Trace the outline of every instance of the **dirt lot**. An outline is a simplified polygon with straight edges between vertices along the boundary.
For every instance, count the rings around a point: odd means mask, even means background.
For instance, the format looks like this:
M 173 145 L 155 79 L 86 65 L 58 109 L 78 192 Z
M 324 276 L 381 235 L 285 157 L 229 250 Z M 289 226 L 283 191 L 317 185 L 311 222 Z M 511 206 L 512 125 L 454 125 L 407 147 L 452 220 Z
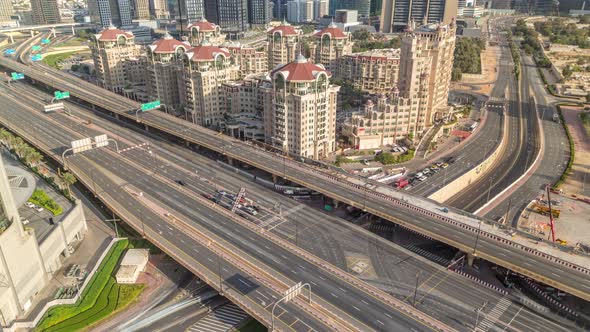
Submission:
M 583 111 L 581 107 L 562 107 L 562 112 L 566 123 L 571 133 L 575 148 L 575 154 L 574 163 L 572 169 L 572 173 L 566 180 L 561 189 L 567 194 L 581 196 L 590 197 L 590 176 L 587 175 L 590 171 L 590 137 L 584 127 L 579 114 Z
M 482 67 L 482 74 L 477 75 L 471 74 L 464 74 L 461 81 L 452 84 L 452 89 L 463 90 L 473 90 L 469 85 L 478 85 L 476 91 L 486 95 L 489 95 L 497 78 L 497 73 L 495 69 L 498 65 L 498 59 L 500 50 L 498 46 L 487 46 L 481 55 Z

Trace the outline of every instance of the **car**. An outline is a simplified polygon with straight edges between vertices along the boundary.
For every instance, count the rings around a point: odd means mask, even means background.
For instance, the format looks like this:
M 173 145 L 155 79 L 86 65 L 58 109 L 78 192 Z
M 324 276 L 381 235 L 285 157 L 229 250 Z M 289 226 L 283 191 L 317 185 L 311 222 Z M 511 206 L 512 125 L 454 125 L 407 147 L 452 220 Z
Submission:
M 34 208 L 35 206 L 36 205 L 32 203 L 27 201 L 26 203 L 25 201 L 25 205 L 30 208 Z
M 228 194 L 228 193 L 222 190 L 217 192 L 219 193 L 219 194 L 223 196 L 227 196 Z
M 431 170 L 428 168 L 424 168 L 426 169 L 422 170 L 422 173 L 425 175 L 429 174 L 430 172 L 431 174 Z
M 202 193 L 204 194 L 200 194 L 205 198 L 210 200 L 214 200 L 216 198 L 213 195 L 205 193 Z
M 176 180 L 176 184 L 177 183 L 182 186 L 185 186 L 185 183 L 181 180 Z
M 441 170 L 438 168 L 431 168 L 431 170 L 433 174 L 438 172 L 439 171 Z
M 438 167 L 442 167 L 443 163 L 441 162 L 437 162 L 435 165 Z
M 369 165 L 369 163 L 367 159 L 363 159 L 362 162 L 363 165 Z
M 250 214 L 254 216 L 258 215 L 257 214 L 257 211 L 251 207 L 246 207 L 245 210 Z
M 423 176 L 424 174 L 421 172 L 416 173 L 413 177 L 414 178 L 419 178 Z
M 419 177 L 418 180 L 422 182 L 427 180 L 427 177 L 425 176 L 421 176 L 423 177 Z
M 449 164 L 453 164 L 455 160 L 453 157 L 450 157 L 446 159 L 445 162 L 445 163 Z
M 430 169 L 433 170 L 438 170 L 439 167 L 437 165 L 433 164 L 434 165 L 431 165 Z
M 445 169 L 450 165 L 447 163 L 443 163 L 440 167 L 444 169 Z
M 42 212 L 44 210 L 43 207 L 35 206 L 34 209 L 39 212 Z

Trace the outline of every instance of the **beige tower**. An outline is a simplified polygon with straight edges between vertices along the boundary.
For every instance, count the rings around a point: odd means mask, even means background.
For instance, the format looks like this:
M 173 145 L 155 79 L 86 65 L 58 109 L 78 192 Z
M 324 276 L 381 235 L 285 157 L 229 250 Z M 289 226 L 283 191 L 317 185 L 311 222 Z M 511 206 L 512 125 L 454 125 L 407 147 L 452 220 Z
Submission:
M 149 0 L 133 0 L 133 19 L 140 20 L 148 20 L 150 19 L 150 15 Z
M 159 100 L 169 108 L 177 109 L 180 103 L 180 98 L 178 82 L 179 80 L 179 71 L 181 67 L 183 54 L 191 48 L 189 42 L 181 42 L 173 38 L 168 33 L 163 38 L 157 41 L 147 47 L 147 62 L 148 100 Z
M 337 96 L 340 87 L 330 84 L 331 74 L 321 65 L 312 64 L 300 54 L 295 61 L 280 67 L 272 72 L 273 94 L 273 104 L 272 109 L 267 109 L 265 116 L 265 138 L 268 143 L 281 148 L 285 151 L 295 154 L 316 159 L 324 158 L 336 150 L 335 132 Z
M 267 40 L 268 66 L 269 70 L 272 70 L 279 65 L 283 65 L 293 61 L 299 49 L 299 40 L 301 33 L 301 31 L 293 27 L 284 21 L 281 25 L 267 31 Z
M 312 53 L 314 56 L 315 63 L 320 63 L 324 65 L 324 67 L 333 73 L 336 71 L 337 63 L 338 58 L 352 53 L 352 49 L 353 43 L 351 34 L 347 32 L 344 32 L 333 23 L 331 23 L 328 27 L 318 32 L 314 35 L 315 39 L 315 43 L 312 47 Z
M 9 0 L 0 0 L 0 22 L 10 22 L 11 20 L 11 16 L 15 14 L 13 9 L 12 2 Z
M 200 21 L 189 24 L 187 28 L 189 32 L 189 41 L 191 45 L 196 46 L 200 44 L 205 41 L 212 45 L 221 45 L 225 41 L 226 35 L 221 33 L 221 29 L 219 25 L 209 22 L 203 17 Z
M 374 93 L 382 93 L 389 92 L 393 86 L 397 84 L 400 59 L 400 49 L 375 49 L 363 52 L 346 55 L 338 58 L 336 69 L 334 75 L 340 79 L 345 80 L 351 83 L 357 88 L 365 92 Z
M 264 51 L 258 51 L 252 47 L 247 47 L 238 43 L 227 43 L 223 45 L 230 52 L 233 63 L 238 65 L 240 69 L 240 77 L 245 77 L 252 74 L 262 73 L 268 70 L 267 55 Z
M 132 81 L 130 75 L 131 71 L 135 69 L 140 70 L 142 65 L 137 61 L 141 53 L 141 47 L 134 42 L 134 35 L 130 32 L 126 32 L 115 28 L 111 26 L 100 33 L 95 35 L 91 43 L 89 44 L 94 62 L 98 84 L 104 88 L 119 93 L 124 93 L 126 88 Z
M 60 15 L 58 7 L 57 0 L 31 0 L 31 6 L 32 12 L 33 24 L 43 25 L 48 24 L 56 24 L 61 22 Z
M 206 41 L 199 45 L 187 51 L 183 56 L 182 79 L 182 87 L 180 99 L 185 108 L 187 118 L 193 122 L 203 126 L 212 127 L 218 127 L 222 121 L 223 112 L 224 98 L 222 84 L 229 81 L 237 79 L 239 74 L 239 67 L 231 62 L 229 50 L 210 45 Z

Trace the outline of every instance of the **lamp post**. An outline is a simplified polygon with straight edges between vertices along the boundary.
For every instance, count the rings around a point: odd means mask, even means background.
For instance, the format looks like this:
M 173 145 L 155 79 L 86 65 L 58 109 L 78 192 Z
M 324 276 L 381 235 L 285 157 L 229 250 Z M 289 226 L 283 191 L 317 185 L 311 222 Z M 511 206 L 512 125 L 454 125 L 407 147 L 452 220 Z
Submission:
M 481 307 L 476 309 L 476 319 L 474 327 L 474 331 L 477 327 L 479 322 L 479 316 L 481 312 L 485 307 L 487 305 L 488 301 L 484 301 L 484 302 Z
M 487 194 L 487 198 L 486 202 L 489 202 L 490 198 L 491 186 L 493 181 L 493 177 L 491 177 L 489 183 L 488 191 Z
M 479 221 L 478 224 L 478 229 L 476 237 L 475 243 L 474 243 L 473 256 L 477 256 L 477 251 L 476 253 L 479 238 L 481 227 L 482 221 Z
M 367 182 L 364 186 L 364 191 L 363 208 L 363 212 L 366 212 L 367 194 L 368 190 L 367 188 L 368 184 Z

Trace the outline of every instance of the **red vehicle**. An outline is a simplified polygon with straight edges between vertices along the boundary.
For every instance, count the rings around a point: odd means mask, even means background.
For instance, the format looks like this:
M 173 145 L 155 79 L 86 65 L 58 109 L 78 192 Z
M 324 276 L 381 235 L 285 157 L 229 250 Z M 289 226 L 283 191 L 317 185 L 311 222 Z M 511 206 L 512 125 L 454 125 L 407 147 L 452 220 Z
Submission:
M 401 189 L 402 189 L 408 185 L 409 183 L 408 179 L 404 178 L 400 178 L 402 179 L 397 180 L 394 184 L 395 187 Z

